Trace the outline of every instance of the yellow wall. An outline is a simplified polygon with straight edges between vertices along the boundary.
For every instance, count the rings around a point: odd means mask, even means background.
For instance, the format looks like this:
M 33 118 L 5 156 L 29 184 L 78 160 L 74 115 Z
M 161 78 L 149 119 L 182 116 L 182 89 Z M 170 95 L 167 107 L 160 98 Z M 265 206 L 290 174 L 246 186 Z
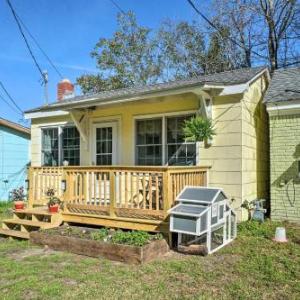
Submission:
M 247 215 L 242 216 L 241 203 L 246 199 L 250 201 L 257 197 L 263 197 L 267 196 L 268 172 L 268 124 L 265 109 L 261 102 L 263 93 L 265 89 L 265 82 L 264 78 L 259 78 L 252 84 L 244 94 L 225 96 L 214 96 L 212 116 L 216 131 L 216 135 L 211 146 L 200 146 L 200 165 L 210 165 L 209 180 L 210 186 L 222 187 L 227 195 L 234 200 L 233 204 L 237 209 L 240 220 Z M 118 145 L 119 155 L 117 164 L 134 165 L 134 137 L 135 133 L 134 124 L 135 117 L 148 115 L 151 117 L 157 114 L 168 114 L 172 113 L 196 111 L 200 105 L 196 95 L 190 93 L 184 95 L 172 96 L 143 100 L 135 102 L 120 104 L 104 108 L 99 108 L 90 112 L 86 120 L 84 128 L 89 135 L 91 141 L 93 123 L 116 121 L 118 125 L 118 133 L 119 141 Z M 65 117 L 34 119 L 32 123 L 32 165 L 37 166 L 41 165 L 41 133 L 40 126 L 68 122 L 70 117 Z M 92 155 L 93 143 L 85 144 L 81 139 L 81 165 L 91 165 L 94 160 Z
M 242 105 L 242 143 L 243 147 L 242 174 L 242 199 L 250 201 L 256 198 L 269 200 L 269 134 L 268 117 L 265 106 L 262 101 L 266 87 L 266 82 L 261 78 L 251 85 L 249 89 L 245 94 L 241 103 Z

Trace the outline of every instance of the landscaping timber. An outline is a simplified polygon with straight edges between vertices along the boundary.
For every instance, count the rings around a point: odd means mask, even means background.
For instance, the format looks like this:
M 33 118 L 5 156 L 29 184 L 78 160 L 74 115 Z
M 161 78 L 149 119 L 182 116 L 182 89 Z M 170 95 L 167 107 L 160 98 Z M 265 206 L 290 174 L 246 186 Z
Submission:
M 35 244 L 47 246 L 52 249 L 62 251 L 98 258 L 99 257 L 106 258 L 114 261 L 118 261 L 130 264 L 140 264 L 145 263 L 160 257 L 167 253 L 169 251 L 169 247 L 167 243 L 164 239 L 151 241 L 146 245 L 141 247 L 121 244 L 116 244 L 108 242 L 92 240 L 84 238 L 69 236 L 63 236 L 59 234 L 47 233 L 47 229 L 46 231 L 30 232 L 30 241 Z

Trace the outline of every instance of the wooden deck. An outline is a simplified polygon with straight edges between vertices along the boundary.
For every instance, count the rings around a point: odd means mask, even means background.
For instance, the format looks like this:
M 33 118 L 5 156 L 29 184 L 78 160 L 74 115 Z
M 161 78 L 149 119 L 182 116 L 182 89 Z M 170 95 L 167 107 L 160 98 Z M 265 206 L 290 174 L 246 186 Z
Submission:
M 206 186 L 208 182 L 208 168 L 195 166 L 177 167 L 160 167 L 118 166 L 94 166 L 86 167 L 80 166 L 78 167 L 31 167 L 29 171 L 29 208 L 46 205 L 47 201 L 46 192 L 48 188 L 54 188 L 58 197 L 64 202 L 64 208 L 61 212 L 62 220 L 66 222 L 97 225 L 110 227 L 152 231 L 168 232 L 168 216 L 167 211 L 171 208 L 178 193 L 187 185 Z M 66 190 L 61 190 L 61 184 L 64 180 L 66 184 Z

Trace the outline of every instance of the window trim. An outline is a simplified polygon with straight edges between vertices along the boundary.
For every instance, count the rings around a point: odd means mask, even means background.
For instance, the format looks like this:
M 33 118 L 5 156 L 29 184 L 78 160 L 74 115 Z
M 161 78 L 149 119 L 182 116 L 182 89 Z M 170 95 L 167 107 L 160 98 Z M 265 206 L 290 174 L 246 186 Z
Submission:
M 167 152 L 166 150 L 168 145 L 167 140 L 166 123 L 166 119 L 169 117 L 177 117 L 190 115 L 198 113 L 197 112 L 197 110 L 192 110 L 188 111 L 182 111 L 166 113 L 157 114 L 137 115 L 133 117 L 133 126 L 134 130 L 133 141 L 133 160 L 136 165 L 137 165 L 137 151 L 136 147 L 137 137 L 137 121 L 140 120 L 154 119 L 161 118 L 162 120 L 162 166 L 167 166 L 168 164 L 167 159 L 166 161 L 167 156 Z M 198 158 L 196 154 L 196 156 L 196 165 Z M 196 146 L 197 148 L 197 144 L 196 142 Z
M 52 124 L 48 126 L 42 126 L 40 127 L 41 133 L 41 140 L 40 138 L 41 144 L 40 150 L 41 156 L 41 166 L 44 166 L 43 153 L 42 154 L 43 140 L 43 130 L 52 129 L 58 129 L 58 166 L 62 166 L 63 164 L 63 159 L 62 161 L 63 156 L 62 137 L 63 129 L 66 128 L 70 127 L 74 127 L 78 130 L 74 123 L 71 123 L 67 122 L 69 123 L 57 124 Z M 80 132 L 79 134 L 79 138 L 80 142 L 79 147 L 79 167 L 81 164 L 81 141 Z

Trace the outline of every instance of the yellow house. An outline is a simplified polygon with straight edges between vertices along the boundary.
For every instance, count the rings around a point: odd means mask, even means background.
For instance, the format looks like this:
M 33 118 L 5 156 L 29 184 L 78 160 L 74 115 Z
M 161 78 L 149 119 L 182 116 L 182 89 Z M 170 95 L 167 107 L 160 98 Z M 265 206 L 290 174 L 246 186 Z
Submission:
M 269 81 L 269 71 L 263 67 L 236 70 L 179 81 L 107 91 L 92 95 L 73 96 L 73 85 L 66 79 L 58 84 L 58 101 L 26 112 L 25 117 L 31 120 L 31 167 L 29 171 L 29 209 L 21 215 L 31 215 L 33 224 L 18 217 L 3 223 L 5 227 L 1 232 L 8 235 L 19 234 L 11 230 L 15 224 L 21 225 L 21 234 L 27 237 L 30 226 L 39 227 L 57 225 L 62 221 L 132 229 L 169 232 L 168 211 L 173 205 L 177 194 L 187 185 L 207 186 L 222 188 L 232 201 L 239 220 L 245 219 L 248 214 L 241 209 L 242 201 L 268 197 L 269 175 L 269 162 L 268 121 L 265 106 L 261 103 Z M 217 134 L 208 144 L 186 142 L 182 133 L 183 122 L 196 114 L 212 119 Z M 47 204 L 46 190 L 50 188 L 54 189 L 57 196 L 64 201 L 64 208 L 51 224 L 36 223 L 46 212 L 30 210 Z

